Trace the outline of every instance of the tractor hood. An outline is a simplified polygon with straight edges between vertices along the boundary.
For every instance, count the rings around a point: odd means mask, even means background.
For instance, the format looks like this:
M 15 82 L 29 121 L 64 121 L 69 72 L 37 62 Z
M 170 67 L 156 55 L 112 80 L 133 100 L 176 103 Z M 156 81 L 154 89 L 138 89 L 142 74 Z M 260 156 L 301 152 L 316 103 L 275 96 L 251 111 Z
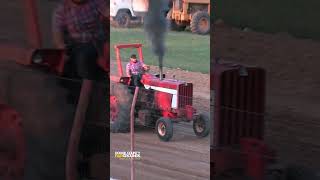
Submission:
M 160 78 L 154 75 L 149 74 L 145 74 L 142 78 L 142 82 L 144 85 L 146 89 L 152 89 L 156 91 L 156 96 L 155 102 L 157 102 L 163 106 L 160 106 L 164 109 L 171 108 L 175 109 L 178 108 L 185 108 L 186 105 L 192 106 L 193 89 L 193 85 L 192 83 L 188 83 L 184 81 L 172 79 L 166 79 L 160 80 Z
M 159 80 L 161 79 L 155 76 L 156 75 L 148 74 L 144 74 L 142 78 L 142 82 L 144 85 L 158 87 L 170 89 L 175 89 L 176 91 L 179 87 L 179 85 L 186 84 L 187 84 L 187 82 L 179 80 L 171 79 L 167 79 Z

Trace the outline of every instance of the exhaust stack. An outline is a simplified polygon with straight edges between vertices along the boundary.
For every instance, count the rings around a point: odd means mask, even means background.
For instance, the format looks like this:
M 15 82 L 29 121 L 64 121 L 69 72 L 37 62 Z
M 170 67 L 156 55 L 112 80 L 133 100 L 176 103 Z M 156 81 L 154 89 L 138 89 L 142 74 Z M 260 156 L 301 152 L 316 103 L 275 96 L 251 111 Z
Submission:
M 167 29 L 167 21 L 164 15 L 163 16 L 163 11 L 165 6 L 168 2 L 165 0 L 149 0 L 149 4 L 148 11 L 145 16 L 144 19 L 144 29 L 146 33 L 148 40 L 151 42 L 152 48 L 154 55 L 158 56 L 160 73 L 160 80 L 164 79 L 163 78 L 163 58 L 165 54 L 166 49 L 165 48 L 165 37 Z
M 160 75 L 160 80 L 163 80 L 163 62 L 162 64 L 163 60 L 163 56 L 159 56 L 159 69 L 160 73 L 159 71 Z

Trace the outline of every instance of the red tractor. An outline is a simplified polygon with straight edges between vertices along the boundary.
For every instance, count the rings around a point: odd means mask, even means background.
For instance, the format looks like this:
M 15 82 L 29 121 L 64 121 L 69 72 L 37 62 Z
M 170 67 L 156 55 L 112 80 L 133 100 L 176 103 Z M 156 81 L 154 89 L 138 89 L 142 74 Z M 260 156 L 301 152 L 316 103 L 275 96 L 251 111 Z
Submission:
M 209 123 L 209 115 L 198 113 L 193 106 L 193 84 L 184 81 L 172 79 L 166 79 L 164 73 L 161 78 L 160 75 L 145 72 L 142 76 L 141 82 L 143 86 L 139 93 L 135 111 L 135 116 L 138 120 L 139 124 L 150 127 L 155 127 L 158 137 L 163 141 L 169 141 L 173 135 L 173 123 L 183 121 L 189 122 L 193 121 L 193 128 L 196 135 L 200 137 L 206 137 L 209 133 L 210 126 Z M 110 114 L 111 132 L 129 132 L 130 122 L 130 106 L 132 102 L 133 96 L 130 90 L 130 78 L 124 75 L 120 52 L 121 49 L 136 49 L 138 53 L 138 59 L 143 62 L 142 44 L 122 44 L 114 46 L 116 55 L 116 60 L 118 71 L 118 76 L 111 76 L 110 97 Z

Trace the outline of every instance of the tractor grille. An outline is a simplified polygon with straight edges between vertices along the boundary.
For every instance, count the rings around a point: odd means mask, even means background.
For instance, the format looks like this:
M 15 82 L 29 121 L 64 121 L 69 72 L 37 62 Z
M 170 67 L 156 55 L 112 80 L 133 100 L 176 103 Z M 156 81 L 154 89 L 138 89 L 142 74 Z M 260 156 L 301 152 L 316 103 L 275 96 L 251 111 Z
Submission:
M 193 85 L 190 83 L 186 83 L 188 84 L 183 84 L 179 85 L 178 98 L 178 106 L 179 108 L 183 108 L 187 105 L 192 105 L 193 89 Z
M 254 137 L 259 139 L 263 139 L 264 118 L 263 113 L 264 115 L 265 77 L 264 70 L 253 68 L 247 68 L 247 76 L 243 76 L 239 75 L 239 70 L 235 68 L 235 69 L 225 71 L 222 73 L 215 75 L 214 80 L 214 98 L 214 104 L 212 108 L 214 109 L 214 128 L 218 131 L 215 137 L 215 142 L 210 142 L 213 144 L 223 146 L 238 144 L 241 137 Z

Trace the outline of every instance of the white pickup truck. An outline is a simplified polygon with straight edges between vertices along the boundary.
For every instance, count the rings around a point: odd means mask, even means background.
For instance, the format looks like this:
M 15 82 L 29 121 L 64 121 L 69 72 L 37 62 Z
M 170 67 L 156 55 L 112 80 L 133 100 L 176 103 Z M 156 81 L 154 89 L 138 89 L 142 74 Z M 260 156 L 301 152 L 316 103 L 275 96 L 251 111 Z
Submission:
M 148 0 L 110 0 L 110 15 L 111 21 L 115 22 L 118 27 L 126 28 L 129 27 L 129 26 L 132 21 L 136 21 L 141 22 L 144 13 L 146 13 L 148 9 Z
M 144 14 L 148 11 L 148 8 L 149 0 L 110 0 L 110 20 L 118 27 L 126 28 L 130 26 L 131 23 L 135 21 L 136 22 L 141 23 L 143 19 Z M 167 12 L 169 11 L 169 7 L 166 7 L 165 10 Z M 169 0 L 165 0 L 163 1 L 169 2 Z

